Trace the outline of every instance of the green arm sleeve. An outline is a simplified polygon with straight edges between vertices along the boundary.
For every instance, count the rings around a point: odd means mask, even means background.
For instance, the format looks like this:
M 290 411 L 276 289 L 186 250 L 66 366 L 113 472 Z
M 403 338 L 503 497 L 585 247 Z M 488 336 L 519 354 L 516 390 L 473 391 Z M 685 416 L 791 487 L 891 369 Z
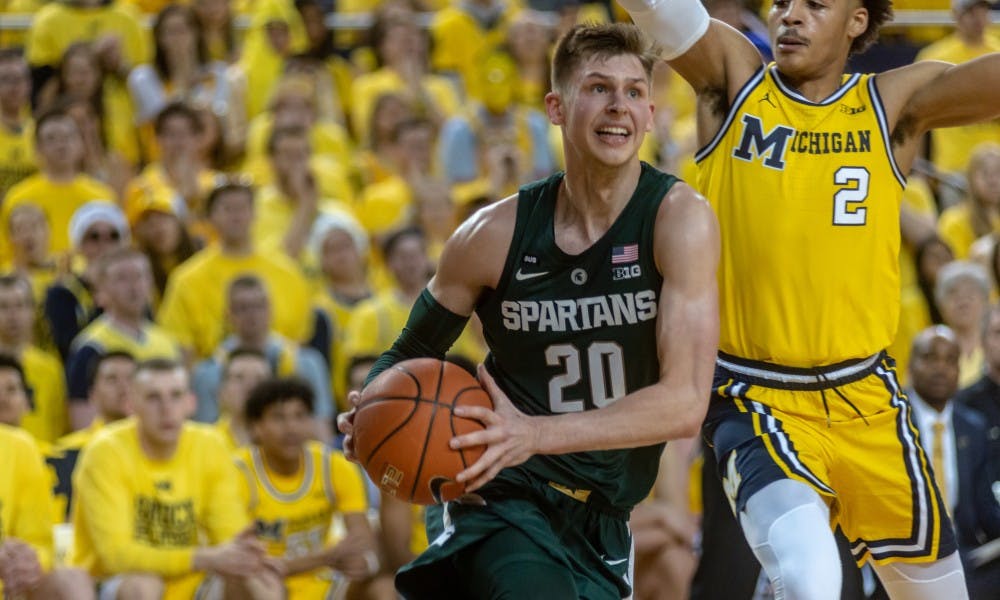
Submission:
M 365 386 L 384 370 L 399 362 L 414 358 L 431 357 L 443 360 L 447 352 L 463 330 L 468 318 L 455 313 L 438 303 L 431 293 L 425 288 L 416 301 L 411 311 L 406 325 L 390 349 L 383 353 L 374 363 L 365 380 Z

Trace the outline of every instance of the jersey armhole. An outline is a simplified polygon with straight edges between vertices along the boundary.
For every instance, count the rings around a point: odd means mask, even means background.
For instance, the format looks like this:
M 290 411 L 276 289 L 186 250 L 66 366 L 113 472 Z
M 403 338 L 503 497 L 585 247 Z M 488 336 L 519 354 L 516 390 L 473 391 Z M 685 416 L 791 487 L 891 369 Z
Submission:
M 695 162 L 699 163 L 703 160 L 712 152 L 725 136 L 750 93 L 757 87 L 763 79 L 767 71 L 768 65 L 761 65 L 753 75 L 742 87 L 737 94 L 727 114 L 725 119 L 714 137 L 703 147 L 696 152 L 695 157 Z
M 884 109 L 882 100 L 877 88 L 875 75 L 868 75 L 867 86 L 871 100 L 877 119 L 880 131 L 886 151 L 888 162 L 901 188 L 905 189 L 907 182 L 906 178 L 902 173 L 896 161 L 893 150 L 891 135 L 888 125 L 888 120 Z

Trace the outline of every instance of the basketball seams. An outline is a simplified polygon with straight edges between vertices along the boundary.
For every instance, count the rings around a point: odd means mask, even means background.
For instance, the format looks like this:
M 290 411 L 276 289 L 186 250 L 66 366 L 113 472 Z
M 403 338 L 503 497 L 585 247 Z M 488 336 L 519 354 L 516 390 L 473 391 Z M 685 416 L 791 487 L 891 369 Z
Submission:
M 456 365 L 431 358 L 420 358 L 397 364 L 375 379 L 362 393 L 362 397 L 356 408 L 361 429 L 356 429 L 356 435 L 377 444 L 357 446 L 359 459 L 379 488 L 411 503 L 430 504 L 447 501 L 463 493 L 463 487 L 455 481 L 455 475 L 475 463 L 485 448 L 450 449 L 449 439 L 483 428 L 483 424 L 475 419 L 456 420 L 454 410 L 457 405 L 493 407 L 488 395 L 475 378 Z M 439 414 L 439 408 L 448 410 L 449 415 Z M 482 395 L 469 394 L 477 389 Z
M 419 459 L 412 487 L 410 493 L 411 498 L 415 497 L 417 488 L 423 469 L 429 443 L 433 433 L 436 416 L 438 411 L 440 391 L 444 381 L 444 372 L 447 362 L 441 361 L 438 368 L 438 376 L 431 411 L 429 418 L 424 441 L 421 446 Z M 422 397 L 419 380 L 417 380 L 418 390 L 418 398 Z M 415 406 L 419 407 L 419 403 L 415 403 Z
M 383 437 L 373 448 L 369 454 L 364 466 L 366 470 L 378 453 L 384 444 L 407 425 L 417 412 L 420 406 L 420 402 L 413 402 L 413 406 L 410 412 L 405 419 Z M 412 401 L 417 399 L 408 399 Z

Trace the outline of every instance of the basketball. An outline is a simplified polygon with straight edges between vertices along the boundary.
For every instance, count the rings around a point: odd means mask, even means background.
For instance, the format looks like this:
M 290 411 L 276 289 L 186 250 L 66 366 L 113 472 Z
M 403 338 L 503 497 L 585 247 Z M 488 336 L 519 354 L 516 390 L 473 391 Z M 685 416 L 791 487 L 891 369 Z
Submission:
M 476 378 L 455 364 L 431 358 L 419 358 L 401 362 L 383 372 L 363 390 L 354 419 L 355 452 L 359 461 L 372 479 L 384 492 L 411 503 L 428 505 L 456 499 L 464 493 L 464 485 L 455 481 L 457 474 L 478 460 L 485 450 L 485 446 L 453 450 L 448 443 L 455 436 L 485 429 L 479 421 L 457 417 L 452 412 L 453 406 L 476 405 L 492 409 L 492 402 Z

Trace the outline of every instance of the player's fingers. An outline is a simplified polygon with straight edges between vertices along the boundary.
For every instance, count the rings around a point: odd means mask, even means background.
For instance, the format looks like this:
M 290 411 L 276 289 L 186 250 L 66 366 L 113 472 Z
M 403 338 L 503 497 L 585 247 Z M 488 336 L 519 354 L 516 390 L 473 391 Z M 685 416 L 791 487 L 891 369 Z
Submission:
M 467 483 L 467 492 L 472 490 L 468 486 L 479 477 L 479 475 L 486 471 L 491 464 L 499 457 L 499 451 L 495 449 L 488 449 L 480 458 L 480 459 L 464 470 L 459 473 L 456 478 L 457 483 Z
M 499 417 L 494 411 L 481 406 L 467 405 L 458 405 L 453 408 L 453 413 L 455 416 L 477 420 L 487 425 L 495 424 L 499 422 Z
M 494 379 L 488 372 L 483 364 L 479 364 L 477 368 L 477 376 L 481 386 L 486 390 L 493 402 L 495 407 L 498 405 L 498 401 L 507 401 L 506 396 L 496 383 Z
M 340 432 L 346 435 L 351 435 L 353 432 L 353 420 L 354 412 L 353 408 L 351 411 L 344 413 L 340 413 L 337 417 L 337 427 Z
M 477 446 L 489 446 L 494 445 L 506 439 L 506 434 L 504 430 L 500 428 L 494 427 L 468 433 L 454 437 L 449 442 L 450 447 L 453 449 L 467 448 Z
M 350 414 L 353 421 L 354 408 L 356 408 L 360 402 L 361 398 L 361 393 L 355 390 L 353 390 L 348 393 L 348 397 L 349 405 L 353 408 L 348 414 Z

